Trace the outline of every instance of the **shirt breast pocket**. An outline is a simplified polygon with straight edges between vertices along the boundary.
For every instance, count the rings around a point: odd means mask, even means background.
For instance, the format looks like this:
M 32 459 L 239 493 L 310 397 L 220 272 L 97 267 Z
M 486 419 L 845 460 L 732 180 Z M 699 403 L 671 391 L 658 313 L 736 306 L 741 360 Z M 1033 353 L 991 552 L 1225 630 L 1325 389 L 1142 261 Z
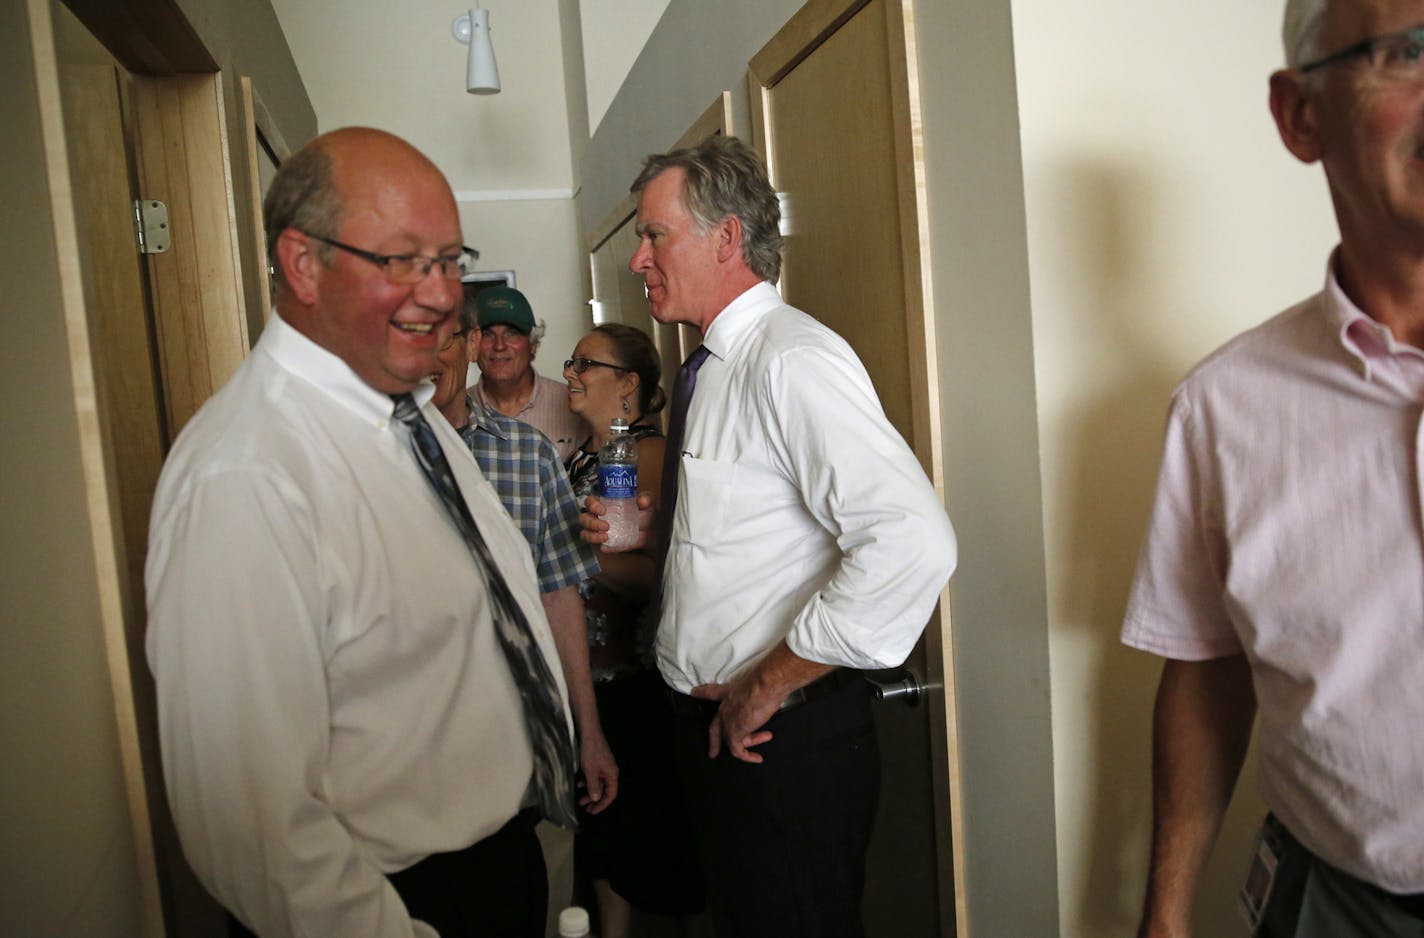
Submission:
M 737 483 L 738 467 L 732 463 L 703 459 L 684 455 L 682 461 L 682 474 L 679 487 L 676 522 L 678 531 L 686 543 L 703 546 L 723 540 L 721 532 L 729 522 L 735 506 L 732 497 Z

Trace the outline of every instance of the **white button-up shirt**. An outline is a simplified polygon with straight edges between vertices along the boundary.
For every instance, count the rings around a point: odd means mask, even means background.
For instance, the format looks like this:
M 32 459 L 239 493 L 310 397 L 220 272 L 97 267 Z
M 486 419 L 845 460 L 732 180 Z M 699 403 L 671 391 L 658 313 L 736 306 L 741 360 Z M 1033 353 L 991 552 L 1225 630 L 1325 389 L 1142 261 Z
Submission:
M 532 756 L 519 696 L 495 634 L 486 595 L 471 572 L 473 558 L 410 451 L 408 429 L 392 419 L 392 399 L 368 387 L 342 362 L 273 315 L 252 355 L 183 430 L 163 470 L 153 510 L 146 575 L 149 604 L 148 658 L 156 679 L 165 780 L 186 856 L 212 893 L 262 935 L 402 936 L 430 931 L 414 924 L 385 876 L 433 853 L 461 849 L 496 831 L 519 810 L 531 778 Z M 529 550 L 460 439 L 429 402 L 431 387 L 415 393 L 441 442 L 467 502 L 562 688 L 561 671 L 536 587 Z
M 711 354 L 701 367 L 687 417 L 679 489 L 666 568 L 657 649 L 660 670 L 672 688 L 684 692 L 703 683 L 725 683 L 755 663 L 784 638 L 795 654 L 815 662 L 859 668 L 887 668 L 903 662 L 921 633 L 956 560 L 956 543 L 944 507 L 907 444 L 886 418 L 864 368 L 844 340 L 807 315 L 784 304 L 772 285 L 762 282 L 739 297 L 714 319 L 703 340 Z
M 1266 804 L 1303 843 L 1331 864 L 1397 893 L 1424 892 L 1424 522 L 1420 457 L 1424 450 L 1424 352 L 1400 343 L 1349 300 L 1331 275 L 1323 292 L 1236 339 L 1203 362 L 1174 393 L 1157 496 L 1127 611 L 1122 640 L 1133 646 L 1179 660 L 1204 660 L 1244 651 L 1251 665 L 1259 706 L 1258 779 Z

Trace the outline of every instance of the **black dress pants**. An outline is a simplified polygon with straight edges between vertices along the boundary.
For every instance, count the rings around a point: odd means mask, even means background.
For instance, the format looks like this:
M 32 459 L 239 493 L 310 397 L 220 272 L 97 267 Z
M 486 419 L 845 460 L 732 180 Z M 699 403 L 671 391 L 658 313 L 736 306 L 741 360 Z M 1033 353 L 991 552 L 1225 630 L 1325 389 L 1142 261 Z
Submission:
M 742 763 L 723 750 L 715 760 L 706 757 L 711 708 L 679 707 L 679 769 L 688 793 L 708 887 L 708 904 L 718 938 L 863 938 L 861 911 L 866 851 L 878 800 L 880 768 L 868 686 L 858 679 L 825 696 L 778 714 L 766 726 L 774 739 L 754 749 L 765 758 L 761 764 Z
M 408 868 L 387 876 L 413 918 L 433 926 L 443 938 L 486 938 L 491 935 L 512 938 L 544 938 L 547 912 L 547 874 L 542 850 L 534 830 L 539 814 L 531 807 L 521 812 L 499 831 L 463 850 L 432 855 Z M 253 933 L 229 915 L 229 938 L 251 938 Z

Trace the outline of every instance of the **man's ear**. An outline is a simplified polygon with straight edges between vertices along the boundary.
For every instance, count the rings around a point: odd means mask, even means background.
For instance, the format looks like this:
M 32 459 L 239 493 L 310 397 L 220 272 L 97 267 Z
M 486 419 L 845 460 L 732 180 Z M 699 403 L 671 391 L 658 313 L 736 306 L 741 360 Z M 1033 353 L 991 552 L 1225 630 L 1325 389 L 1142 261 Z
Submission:
M 1318 126 L 1317 97 L 1309 86 L 1310 79 L 1297 71 L 1282 70 L 1271 75 L 1269 102 L 1281 139 L 1288 150 L 1304 163 L 1314 163 L 1322 157 L 1322 149 Z
M 466 359 L 467 363 L 473 363 L 477 362 L 481 337 L 481 331 L 478 324 L 468 330 L 464 337 L 466 345 Z
M 740 219 L 734 215 L 729 215 L 713 229 L 713 234 L 716 239 L 716 256 L 719 263 L 725 263 L 733 258 L 741 256 L 744 231 Z
M 319 281 L 325 266 L 318 255 L 319 243 L 294 228 L 287 228 L 277 237 L 277 258 L 287 290 L 302 306 L 315 306 L 319 293 Z

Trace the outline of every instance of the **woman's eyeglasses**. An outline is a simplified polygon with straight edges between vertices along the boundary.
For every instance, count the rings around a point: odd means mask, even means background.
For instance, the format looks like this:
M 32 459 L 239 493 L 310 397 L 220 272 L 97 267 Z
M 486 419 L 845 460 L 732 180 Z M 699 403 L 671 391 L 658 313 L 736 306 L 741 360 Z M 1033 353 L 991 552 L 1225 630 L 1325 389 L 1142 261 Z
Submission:
M 590 367 L 597 366 L 604 367 L 620 371 L 629 371 L 630 369 L 614 364 L 582 357 L 575 357 L 564 361 L 564 370 L 571 370 L 576 374 L 583 374 Z
M 439 347 L 439 351 L 443 352 L 448 350 L 458 342 L 463 340 L 466 334 L 466 330 L 461 330 L 449 334 L 441 343 Z

